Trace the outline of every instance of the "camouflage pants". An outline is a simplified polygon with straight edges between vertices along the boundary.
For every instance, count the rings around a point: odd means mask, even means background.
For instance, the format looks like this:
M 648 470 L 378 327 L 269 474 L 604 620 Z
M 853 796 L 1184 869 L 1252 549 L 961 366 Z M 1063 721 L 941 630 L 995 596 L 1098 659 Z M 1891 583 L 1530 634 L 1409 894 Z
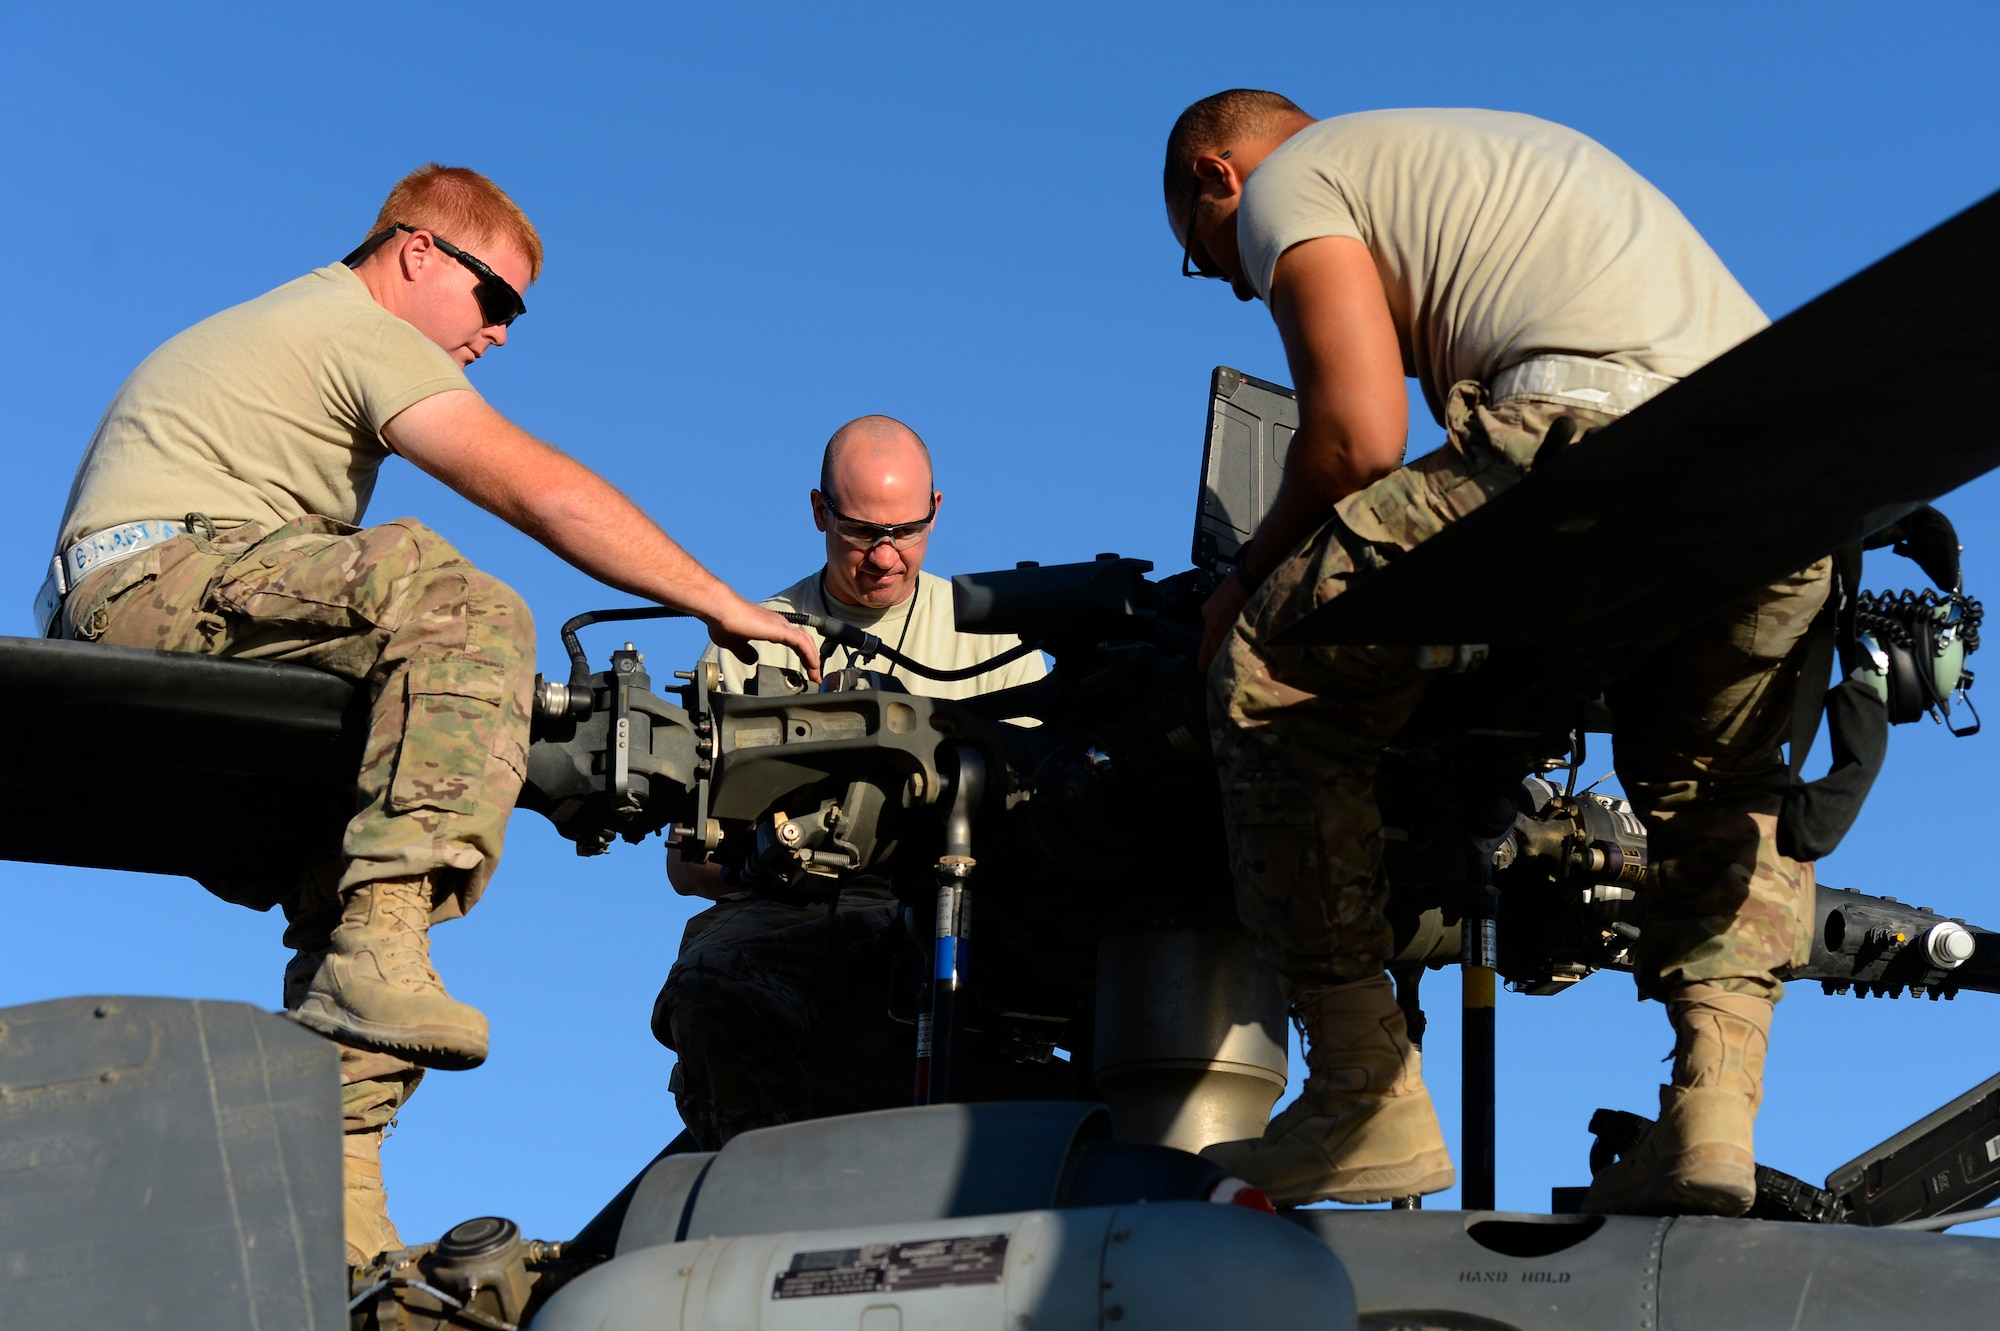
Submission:
M 381 1149 L 399 1114 L 425 1076 L 425 1069 L 395 1055 L 359 1049 L 336 1040 L 342 1096 L 345 1215 L 348 1243 L 365 1261 L 386 1247 L 401 1246 L 387 1212 L 380 1159 Z M 302 1002 L 316 968 L 316 956 L 304 952 L 287 967 L 284 975 L 283 1008 L 292 1011 Z
M 208 884 L 219 896 L 263 910 L 280 903 L 295 924 L 286 941 L 301 947 L 319 946 L 338 913 L 338 893 L 374 880 L 429 876 L 436 896 L 433 920 L 456 917 L 477 900 L 500 857 L 506 823 L 523 780 L 532 678 L 533 626 L 527 607 L 509 588 L 474 568 L 432 530 L 408 518 L 361 530 L 309 516 L 267 534 L 253 525 L 231 529 L 211 538 L 190 533 L 86 576 L 63 605 L 64 636 L 107 644 L 306 664 L 359 682 L 371 699 L 370 723 L 357 780 L 357 809 L 341 839 L 301 881 Z
M 1555 419 L 1567 415 L 1583 430 L 1610 423 L 1607 413 L 1520 399 L 1488 407 L 1479 384 L 1461 383 L 1448 396 L 1446 444 L 1338 503 L 1336 517 L 1293 552 L 1254 594 L 1210 673 L 1210 707 L 1239 913 L 1263 952 L 1294 987 L 1347 983 L 1381 973 L 1393 949 L 1382 872 L 1382 824 L 1373 791 L 1383 748 L 1411 717 L 1429 682 L 1409 647 L 1276 647 L 1268 637 L 1519 481 Z M 1828 590 L 1830 563 L 1822 562 L 1750 597 L 1665 646 L 1628 680 L 1614 700 L 1620 780 L 1647 825 L 1656 872 L 1638 960 L 1640 992 L 1659 998 L 1680 977 L 1778 991 L 1778 973 L 1803 958 L 1813 893 L 1810 869 L 1777 855 L 1773 830 L 1789 776 L 1780 756 L 1806 633 Z
M 844 890 L 832 915 L 824 905 L 792 906 L 746 893 L 725 898 L 689 922 L 678 958 L 656 1000 L 651 1025 L 657 1040 L 680 1055 L 674 1084 L 680 1115 L 703 1149 L 715 1150 L 741 1131 L 824 1115 L 907 1105 L 913 1093 L 915 1030 L 888 1018 L 892 932 L 900 928 L 900 904 L 885 889 L 856 886 Z
M 717 1149 L 741 1131 L 811 1118 L 902 1106 L 912 1103 L 916 1052 L 914 1027 L 889 1013 L 902 907 L 886 887 L 862 883 L 845 887 L 833 914 L 824 905 L 792 906 L 745 893 L 723 899 L 688 923 L 680 955 L 657 998 L 652 1018 L 654 1036 L 680 1055 L 673 1082 L 681 1118 L 703 1149 Z M 969 1101 L 1072 1098 L 1079 1092 L 1069 1064 L 1021 1062 L 973 1032 L 959 1067 L 961 1097 Z M 926 985 L 913 969 L 901 977 L 916 986 L 905 996 L 913 1012 Z
M 394 1056 L 338 1045 L 340 1054 L 348 1241 L 366 1260 L 386 1246 L 399 1246 L 391 1221 L 386 1231 L 381 1227 L 387 1204 L 381 1181 L 380 1150 L 403 1105 L 408 1101 L 425 1075 L 424 1069 Z
M 354 680 L 367 689 L 371 716 L 357 779 L 356 810 L 338 845 L 312 849 L 304 870 L 281 881 L 204 883 L 223 898 L 259 909 L 281 904 L 289 921 L 285 943 L 307 952 L 322 949 L 339 917 L 341 892 L 380 879 L 428 876 L 433 884 L 433 921 L 459 916 L 478 899 L 501 856 L 505 827 L 524 777 L 534 639 L 531 615 L 515 592 L 475 568 L 425 525 L 405 518 L 361 531 L 328 519 L 307 516 L 267 534 L 255 525 L 171 540 L 87 576 L 64 602 L 63 635 L 83 641 L 305 664 Z M 341 1047 L 344 1128 L 351 1146 L 379 1134 L 413 1093 L 423 1070 L 400 1058 Z

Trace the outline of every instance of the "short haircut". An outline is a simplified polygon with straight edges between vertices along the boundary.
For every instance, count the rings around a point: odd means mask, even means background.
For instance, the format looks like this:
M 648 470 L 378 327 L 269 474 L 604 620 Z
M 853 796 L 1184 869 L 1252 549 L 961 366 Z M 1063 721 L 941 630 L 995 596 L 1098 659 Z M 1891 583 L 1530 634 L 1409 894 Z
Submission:
M 837 429 L 827 442 L 823 455 L 819 488 L 822 495 L 830 498 L 833 494 L 831 478 L 839 460 L 856 436 L 899 432 L 915 445 L 925 463 L 927 474 L 927 491 L 935 491 L 935 472 L 928 447 L 916 432 L 900 420 L 885 415 L 875 414 L 855 419 Z
M 1199 187 L 1193 166 L 1197 158 L 1234 141 L 1264 136 L 1288 119 L 1311 116 L 1286 97 L 1273 92 L 1250 89 L 1231 89 L 1206 97 L 1187 107 L 1178 118 L 1168 136 L 1162 187 L 1170 206 L 1184 205 Z
M 480 243 L 501 240 L 513 243 L 529 261 L 531 283 L 540 276 L 544 253 L 538 232 L 521 209 L 488 178 L 470 168 L 445 166 L 432 162 L 419 167 L 393 186 L 369 234 L 374 235 L 398 222 L 429 231 L 468 250 L 475 250 Z

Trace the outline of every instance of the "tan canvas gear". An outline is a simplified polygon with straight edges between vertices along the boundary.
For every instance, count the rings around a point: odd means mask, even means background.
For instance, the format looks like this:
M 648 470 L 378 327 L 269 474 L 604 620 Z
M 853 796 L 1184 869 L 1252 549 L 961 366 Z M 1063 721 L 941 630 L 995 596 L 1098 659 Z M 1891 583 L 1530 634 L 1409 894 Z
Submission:
M 291 1017 L 312 1029 L 358 1048 L 397 1055 L 425 1067 L 455 1070 L 479 1066 L 488 1049 L 488 1020 L 474 1008 L 451 998 L 429 962 L 427 936 L 432 903 L 426 880 L 387 879 L 348 890 L 341 922 L 333 931 L 324 958 Z
M 1585 1210 L 1615 1214 L 1698 1214 L 1740 1216 L 1749 1210 L 1756 1196 L 1753 1123 L 1760 1104 L 1773 1001 L 1761 992 L 1729 992 L 1711 983 L 1682 984 L 1668 1006 L 1677 1037 L 1672 1085 L 1660 1087 L 1661 1116 L 1631 1152 L 1597 1174 L 1586 1197 Z
M 1259 1189 L 1278 1205 L 1295 1206 L 1326 1200 L 1360 1204 L 1450 1188 L 1455 1176 L 1432 1102 L 1420 1077 L 1420 1056 L 1408 1039 L 1405 1019 L 1386 975 L 1359 982 L 1295 994 L 1295 1010 L 1306 1027 L 1309 1074 L 1301 1096 L 1271 1122 L 1263 1138 L 1215 1144 L 1201 1153 Z

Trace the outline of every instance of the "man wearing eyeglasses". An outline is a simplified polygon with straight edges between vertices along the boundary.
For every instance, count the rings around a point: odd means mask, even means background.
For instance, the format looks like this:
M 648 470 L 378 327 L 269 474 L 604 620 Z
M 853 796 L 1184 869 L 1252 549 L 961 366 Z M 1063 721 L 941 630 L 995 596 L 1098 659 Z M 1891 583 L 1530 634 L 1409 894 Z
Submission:
M 358 1262 L 399 1244 L 379 1184 L 382 1131 L 427 1068 L 472 1068 L 487 1056 L 486 1017 L 448 994 L 428 961 L 427 928 L 470 908 L 492 875 L 523 775 L 535 646 L 531 617 L 521 599 L 412 518 L 359 528 L 381 462 L 397 453 L 603 582 L 699 616 L 716 642 L 745 653 L 756 638 L 783 642 L 813 671 L 817 644 L 799 628 L 735 595 L 604 479 L 508 422 L 473 390 L 464 369 L 504 342 L 543 257 L 535 227 L 505 194 L 478 172 L 429 164 L 395 186 L 364 243 L 347 257 L 196 325 L 164 343 L 126 380 L 104 416 L 77 473 L 37 611 L 44 629 L 73 640 L 305 663 L 363 684 L 372 707 L 352 821 L 301 881 L 208 882 L 225 899 L 287 914 L 284 1004 L 295 1019 L 341 1044 L 346 1120 L 349 1258 Z
M 715 1149 L 741 1131 L 817 1116 L 909 1104 L 915 1056 L 913 1031 L 886 1017 L 893 933 L 900 928 L 900 905 L 884 883 L 845 883 L 836 907 L 734 891 L 714 865 L 685 865 L 670 851 L 668 877 L 683 894 L 720 898 L 717 905 L 693 919 L 652 1014 L 654 1035 L 679 1056 L 672 1083 L 682 1119 L 703 1149 Z M 826 564 L 764 604 L 853 623 L 923 664 L 952 669 L 969 668 L 1018 646 L 1017 636 L 957 633 L 949 582 L 921 571 L 942 494 L 935 488 L 929 451 L 913 430 L 887 416 L 866 416 L 841 427 L 826 445 L 819 486 L 809 494 L 813 517 L 825 540 Z M 1038 652 L 969 679 L 943 682 L 907 676 L 888 661 L 873 663 L 914 692 L 956 699 L 1031 683 L 1046 673 Z M 966 1073 L 976 1099 L 1006 1095 L 1067 1096 L 1066 1069 L 989 1065 L 974 1054 Z M 752 670 L 712 651 L 729 692 L 744 692 Z M 762 645 L 758 664 L 795 670 L 799 663 L 777 646 Z M 826 657 L 829 670 L 851 663 L 838 646 Z
M 1240 915 L 1283 976 L 1308 1039 L 1304 1093 L 1256 1140 L 1215 1145 L 1207 1153 L 1284 1204 L 1377 1201 L 1449 1187 L 1454 1173 L 1385 969 L 1390 947 L 1373 782 L 1382 749 L 1414 711 L 1427 682 L 1406 648 L 1278 648 L 1269 637 L 1520 479 L 1556 429 L 1573 438 L 1608 424 L 1766 325 L 1767 319 L 1672 203 L 1616 157 L 1581 134 L 1528 116 L 1473 110 L 1376 111 L 1317 121 L 1277 93 L 1234 89 L 1189 106 L 1168 137 L 1164 195 L 1187 275 L 1226 279 L 1240 300 L 1264 299 L 1284 341 L 1302 415 L 1280 489 L 1243 562 L 1205 609 L 1211 711 Z M 1781 759 L 1806 633 L 1828 591 L 1824 560 L 1692 630 L 1644 663 L 1614 697 L 1621 783 L 1647 821 L 1654 868 L 1635 974 L 1642 994 L 1665 1001 L 1678 1043 L 1658 1125 L 1634 1154 L 1598 1174 L 1586 1206 L 1603 1211 L 1742 1214 L 1755 1196 L 1751 1134 L 1779 975 L 1802 954 L 1813 893 L 1810 869 L 1778 854 L 1773 831 L 1789 778 Z M 1448 439 L 1443 447 L 1405 466 L 1406 376 L 1417 378 Z
M 763 602 L 767 608 L 836 618 L 864 629 L 907 656 L 938 668 L 961 668 L 979 663 L 1019 644 L 1013 635 L 960 634 L 956 629 L 950 582 L 921 571 L 943 495 L 935 487 L 929 451 L 920 437 L 900 420 L 874 414 L 847 423 L 832 435 L 824 451 L 819 486 L 809 496 L 814 524 L 824 537 L 824 566 Z M 968 680 L 940 681 L 911 677 L 887 660 L 870 664 L 919 694 L 958 699 L 1034 681 L 1046 672 L 1040 655 L 1035 653 Z M 743 693 L 759 664 L 798 672 L 803 664 L 783 643 L 762 643 L 754 663 L 709 650 L 704 659 L 719 661 L 726 690 Z M 825 663 L 830 670 L 856 663 L 837 645 Z

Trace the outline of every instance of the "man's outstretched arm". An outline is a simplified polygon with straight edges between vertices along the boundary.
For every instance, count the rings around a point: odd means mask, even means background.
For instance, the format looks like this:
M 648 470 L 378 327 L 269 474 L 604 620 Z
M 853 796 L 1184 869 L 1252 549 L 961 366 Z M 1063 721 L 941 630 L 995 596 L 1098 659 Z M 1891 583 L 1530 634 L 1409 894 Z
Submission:
M 383 435 L 399 454 L 458 493 L 531 536 L 577 568 L 610 586 L 688 613 L 706 623 L 712 640 L 746 660 L 754 659 L 753 639 L 783 644 L 799 654 L 811 679 L 819 679 L 818 645 L 804 629 L 744 599 L 707 570 L 623 494 L 594 471 L 517 427 L 473 392 L 449 391 L 426 398 L 403 410 L 384 426 Z
M 1285 472 L 1272 506 L 1254 537 L 1240 576 L 1232 573 L 1204 608 L 1205 630 L 1201 658 L 1204 667 L 1220 648 L 1252 590 L 1328 517 L 1334 503 L 1394 470 L 1401 462 L 1408 431 L 1408 405 L 1400 346 L 1385 292 L 1371 254 L 1358 240 L 1328 236 L 1294 245 L 1281 256 L 1274 274 L 1270 307 L 1285 346 L 1299 404 L 1301 425 L 1288 451 Z

